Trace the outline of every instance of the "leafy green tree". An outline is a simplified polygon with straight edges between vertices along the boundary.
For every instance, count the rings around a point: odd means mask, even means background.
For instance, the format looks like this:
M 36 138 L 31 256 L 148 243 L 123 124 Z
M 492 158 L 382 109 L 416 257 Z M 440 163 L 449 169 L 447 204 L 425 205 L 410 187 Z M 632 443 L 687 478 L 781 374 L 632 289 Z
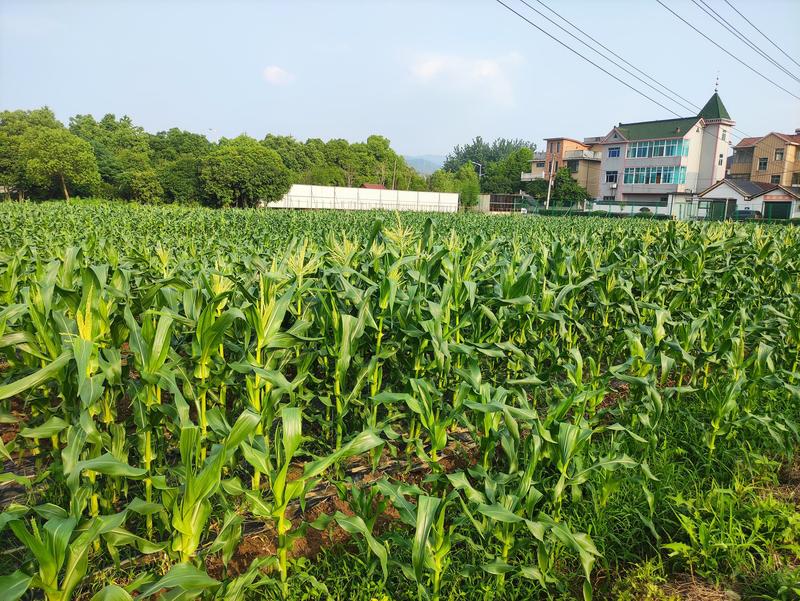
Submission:
M 214 147 L 205 136 L 174 128 L 148 136 L 152 160 L 158 181 L 163 191 L 163 197 L 168 202 L 197 204 L 203 199 L 203 193 L 199 173 L 202 159 L 210 153 Z
M 25 162 L 25 175 L 28 180 L 43 188 L 50 188 L 55 182 L 59 185 L 67 201 L 69 201 L 69 186 L 78 186 L 90 191 L 100 183 L 100 177 L 96 160 L 90 144 L 64 129 L 57 129 L 45 127 L 35 127 L 28 130 L 22 135 L 18 151 Z
M 304 174 L 299 183 L 324 186 L 346 186 L 346 176 L 344 172 L 341 168 L 334 166 L 323 165 L 314 167 Z
M 159 203 L 163 200 L 164 194 L 164 190 L 159 180 L 158 175 L 154 169 L 150 167 L 139 169 L 124 172 L 121 179 L 122 184 L 121 189 L 125 197 L 138 202 L 153 204 Z
M 554 206 L 572 206 L 581 203 L 590 197 L 588 191 L 574 180 L 571 176 L 568 168 L 563 167 L 556 172 L 551 193 L 551 204 Z
M 456 189 L 459 193 L 459 202 L 464 208 L 474 207 L 478 202 L 480 191 L 479 177 L 470 164 L 466 164 L 459 169 L 455 176 Z
M 56 119 L 52 111 L 48 107 L 27 111 L 20 110 L 0 112 L 0 186 L 16 193 L 19 199 L 23 198 L 26 192 L 32 185 L 26 178 L 26 162 L 20 151 L 20 144 L 24 133 L 32 128 L 63 129 L 63 125 Z
M 482 164 L 485 173 L 488 169 L 490 164 L 504 159 L 516 151 L 525 148 L 535 151 L 536 147 L 534 143 L 520 139 L 497 138 L 490 144 L 484 141 L 481 136 L 476 136 L 471 143 L 463 145 L 457 145 L 446 158 L 443 168 L 447 171 L 455 172 L 463 165 L 472 161 Z
M 529 171 L 533 153 L 530 148 L 524 147 L 514 151 L 502 160 L 489 164 L 481 181 L 481 190 L 486 193 L 507 194 L 519 192 L 522 187 L 521 182 L 521 172 Z
M 112 114 L 106 114 L 99 122 L 91 115 L 76 115 L 70 119 L 70 131 L 90 143 L 97 160 L 100 173 L 103 181 L 106 185 L 104 191 L 106 195 L 137 201 L 154 202 L 153 194 L 161 187 L 151 157 L 150 135 L 146 133 L 142 127 L 135 125 L 130 117 L 124 116 L 118 119 Z
M 168 202 L 186 204 L 196 204 L 201 202 L 203 198 L 203 189 L 200 177 L 200 169 L 202 158 L 187 154 L 180 156 L 174 160 L 162 161 L 156 168 L 157 177 L 164 193 L 165 200 Z
M 290 173 L 276 152 L 267 148 L 252 138 L 243 135 L 231 140 L 224 140 L 218 148 L 207 156 L 202 163 L 200 175 L 204 191 L 218 207 L 251 207 L 261 200 L 268 202 L 280 199 L 289 189 L 291 185 Z
M 455 174 L 441 169 L 439 169 L 430 175 L 428 179 L 428 190 L 436 192 L 456 192 L 458 188 Z
M 176 160 L 188 156 L 201 157 L 206 155 L 212 150 L 213 146 L 205 136 L 176 128 L 148 135 L 148 143 L 154 162 L 159 163 Z

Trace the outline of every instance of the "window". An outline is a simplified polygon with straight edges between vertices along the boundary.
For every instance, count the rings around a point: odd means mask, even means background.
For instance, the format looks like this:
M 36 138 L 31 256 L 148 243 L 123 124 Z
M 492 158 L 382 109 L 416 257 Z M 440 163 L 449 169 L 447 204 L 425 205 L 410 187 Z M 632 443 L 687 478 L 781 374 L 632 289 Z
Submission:
M 784 149 L 776 149 L 775 152 L 775 161 L 783 161 L 784 159 Z
M 620 147 L 616 146 L 618 147 L 610 147 L 608 150 L 608 158 L 612 158 L 619 157 L 620 155 Z
M 723 129 L 721 136 L 721 140 L 724 141 L 726 140 L 727 132 L 724 130 Z
M 616 171 L 606 171 L 605 174 L 605 182 L 608 183 L 616 183 L 618 180 L 618 172 Z
M 560 141 L 559 140 L 556 144 L 556 152 L 559 153 L 560 153 L 561 145 Z
M 544 168 L 545 166 L 545 162 L 543 161 L 539 161 L 541 162 L 536 162 L 536 167 L 539 168 Z
M 761 171 L 765 171 L 767 168 L 768 158 L 766 157 L 760 157 L 758 161 L 758 170 Z
M 724 161 L 724 157 L 723 154 L 719 154 L 718 161 L 718 165 L 721 166 L 722 166 Z
M 579 161 L 575 160 L 569 160 L 571 161 L 567 161 L 567 166 L 570 172 L 571 173 L 575 173 L 578 171 L 579 165 Z
M 625 168 L 624 173 L 624 180 L 623 180 L 625 184 L 631 184 L 633 183 L 633 179 L 634 169 L 632 168 Z
M 648 156 L 656 157 L 688 156 L 689 146 L 688 141 L 681 139 L 666 139 L 664 140 L 657 140 L 650 142 L 641 142 L 637 144 L 646 148 L 644 154 L 637 148 L 637 152 L 628 154 L 629 158 Z
M 686 176 L 686 167 L 660 166 L 655 167 L 647 167 L 625 168 L 622 181 L 626 184 L 685 184 Z M 617 172 L 606 172 L 608 179 L 608 174 Z
M 770 179 L 770 183 L 775 184 L 780 184 L 780 175 L 772 175 Z

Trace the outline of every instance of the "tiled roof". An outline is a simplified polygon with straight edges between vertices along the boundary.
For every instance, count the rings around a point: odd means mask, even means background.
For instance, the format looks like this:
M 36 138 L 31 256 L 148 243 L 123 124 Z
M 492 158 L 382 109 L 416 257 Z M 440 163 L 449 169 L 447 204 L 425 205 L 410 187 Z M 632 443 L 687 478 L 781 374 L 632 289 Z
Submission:
M 772 133 L 785 141 L 795 144 L 800 144 L 800 135 L 796 134 L 785 134 L 774 132 Z
M 633 123 L 621 123 L 616 127 L 624 137 L 629 141 L 677 137 L 682 137 L 699 121 L 699 117 L 693 117 L 664 120 Z
M 381 184 L 365 183 L 360 187 L 368 189 L 375 189 L 382 190 L 387 189 Z
M 679 137 L 684 137 L 689 131 L 701 118 L 705 120 L 730 120 L 731 118 L 719 95 L 715 92 L 709 100 L 696 116 L 692 117 L 632 123 L 621 123 L 616 127 L 624 137 L 629 141 Z
M 767 190 L 775 188 L 775 184 L 763 182 L 755 182 L 748 180 L 743 180 L 726 178 L 717 182 L 705 190 L 697 194 L 702 197 L 722 184 L 726 184 L 732 188 L 739 191 L 744 197 L 749 198 L 762 193 Z
M 755 146 L 760 141 L 770 135 L 774 135 L 786 142 L 792 144 L 800 144 L 800 134 L 785 134 L 777 132 L 772 132 L 766 136 L 742 138 L 739 143 L 734 146 L 734 148 L 746 148 Z
M 731 120 L 730 116 L 717 92 L 715 92 L 699 113 L 698 116 L 708 120 L 716 120 L 720 119 Z
M 747 137 L 741 139 L 739 143 L 734 146 L 734 148 L 743 148 L 755 146 L 763 137 Z
M 753 196 L 761 196 L 767 194 L 776 190 L 780 190 L 788 195 L 792 196 L 796 199 L 800 199 L 800 193 L 787 187 L 780 185 L 773 185 L 768 188 Z

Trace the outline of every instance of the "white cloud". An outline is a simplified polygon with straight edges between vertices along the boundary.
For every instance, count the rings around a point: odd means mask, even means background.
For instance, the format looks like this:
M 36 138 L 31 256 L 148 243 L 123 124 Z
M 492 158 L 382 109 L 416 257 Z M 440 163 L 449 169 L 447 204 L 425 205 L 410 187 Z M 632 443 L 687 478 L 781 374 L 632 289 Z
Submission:
M 296 79 L 294 75 L 281 67 L 276 65 L 270 65 L 263 69 L 263 76 L 266 81 L 271 84 L 280 86 L 289 84 Z
M 460 92 L 478 93 L 498 104 L 509 106 L 515 105 L 514 92 L 509 72 L 522 61 L 522 57 L 515 52 L 498 58 L 471 58 L 455 55 L 433 54 L 421 56 L 412 62 L 410 69 L 412 77 L 419 83 Z

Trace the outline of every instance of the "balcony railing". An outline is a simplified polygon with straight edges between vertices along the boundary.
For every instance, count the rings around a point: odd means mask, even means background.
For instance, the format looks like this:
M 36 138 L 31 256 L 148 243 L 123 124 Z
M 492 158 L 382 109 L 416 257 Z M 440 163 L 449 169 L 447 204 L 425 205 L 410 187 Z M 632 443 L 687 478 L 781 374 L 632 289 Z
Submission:
M 531 181 L 539 179 L 545 179 L 545 171 L 537 171 L 531 172 L 521 172 L 521 181 Z
M 601 160 L 602 153 L 589 150 L 574 150 L 565 152 L 564 157 L 565 160 L 585 159 L 590 160 Z

